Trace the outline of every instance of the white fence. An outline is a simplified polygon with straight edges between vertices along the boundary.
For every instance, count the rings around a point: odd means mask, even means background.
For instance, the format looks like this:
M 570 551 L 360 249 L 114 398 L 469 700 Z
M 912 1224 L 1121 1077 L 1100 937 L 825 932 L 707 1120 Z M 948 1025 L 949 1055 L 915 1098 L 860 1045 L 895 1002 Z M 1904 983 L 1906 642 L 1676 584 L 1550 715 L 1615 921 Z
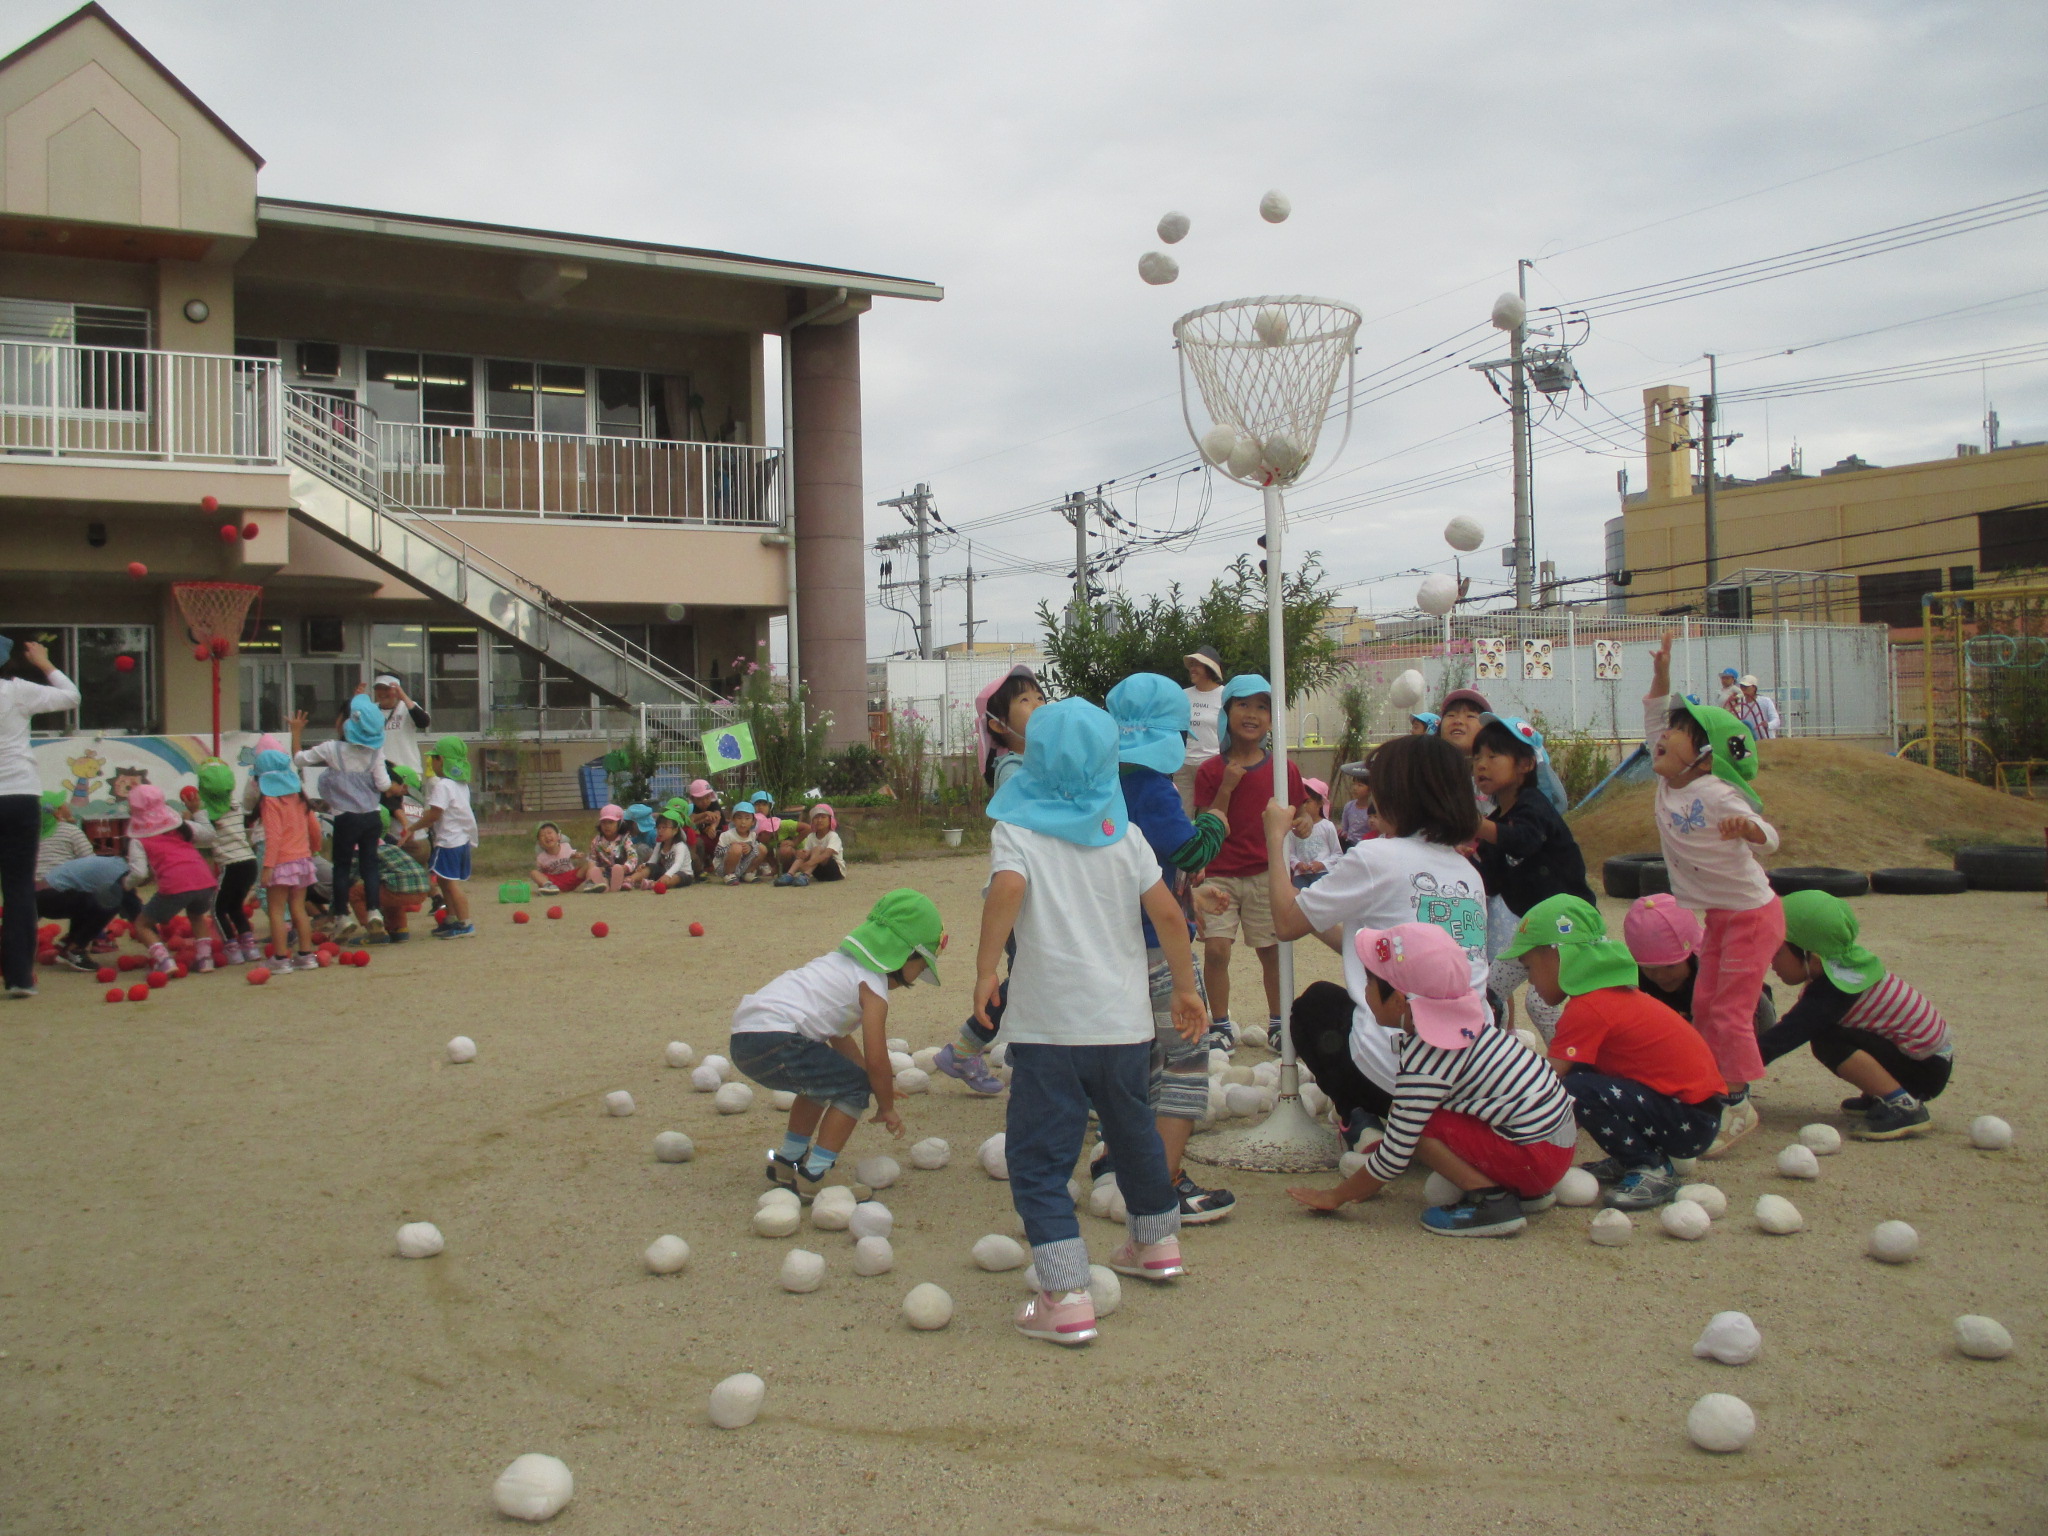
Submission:
M 0 341 L 0 452 L 16 456 L 233 465 L 269 465 L 279 461 L 278 366 L 276 360 L 49 343 Z
M 893 660 L 886 663 L 886 708 L 892 722 L 907 719 L 925 726 L 932 753 L 949 756 L 974 752 L 978 722 L 974 701 L 983 688 L 1007 675 L 1018 662 L 1005 658 L 960 658 L 936 660 Z M 1044 662 L 1024 662 L 1044 677 Z

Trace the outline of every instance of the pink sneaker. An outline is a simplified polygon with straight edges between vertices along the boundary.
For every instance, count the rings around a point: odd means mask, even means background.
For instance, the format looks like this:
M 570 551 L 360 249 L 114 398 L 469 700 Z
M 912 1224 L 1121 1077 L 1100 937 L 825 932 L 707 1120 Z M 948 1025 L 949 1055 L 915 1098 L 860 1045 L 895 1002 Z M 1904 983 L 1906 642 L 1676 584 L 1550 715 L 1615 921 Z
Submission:
M 1037 1292 L 1018 1310 L 1015 1325 L 1024 1336 L 1072 1347 L 1086 1344 L 1098 1337 L 1092 1300 L 1086 1290 L 1077 1290 L 1056 1299 L 1048 1293 Z
M 1138 1277 L 1153 1281 L 1165 1281 L 1184 1276 L 1185 1270 L 1177 1237 L 1170 1237 L 1158 1243 L 1141 1244 L 1129 1239 L 1112 1254 L 1107 1266 L 1119 1274 Z

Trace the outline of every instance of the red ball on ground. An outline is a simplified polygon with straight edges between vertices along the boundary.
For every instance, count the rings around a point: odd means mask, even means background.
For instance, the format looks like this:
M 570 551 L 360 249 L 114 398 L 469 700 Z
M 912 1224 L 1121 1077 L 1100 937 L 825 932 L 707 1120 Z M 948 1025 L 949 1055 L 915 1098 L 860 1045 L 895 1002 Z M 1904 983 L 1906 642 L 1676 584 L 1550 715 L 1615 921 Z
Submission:
M 126 996 L 124 989 L 117 987 L 111 987 L 105 992 L 104 999 L 105 1003 L 119 1003 L 124 1001 Z
M 219 536 L 222 544 L 231 544 L 239 540 L 241 536 L 240 527 L 231 523 L 221 525 L 219 529 Z
M 213 656 L 219 658 L 227 657 L 231 649 L 231 643 L 228 637 L 224 635 L 215 635 L 210 643 L 210 649 Z
M 116 656 L 113 663 L 116 670 L 122 673 L 128 673 L 134 671 L 136 666 L 136 660 L 132 655 L 122 654 Z
M 168 984 L 170 977 L 167 972 L 160 970 L 153 970 L 148 973 L 145 984 L 152 989 L 160 989 Z
M 186 979 L 190 973 L 190 968 L 182 959 L 174 967 L 170 974 L 172 980 Z
M 322 967 L 330 967 L 335 964 L 338 952 L 324 949 L 318 953 L 318 964 Z
M 600 939 L 606 937 L 610 931 L 606 923 L 600 921 L 592 924 L 590 932 L 593 936 Z
M 547 910 L 546 916 L 550 919 L 560 919 L 563 915 L 563 909 L 559 906 L 551 906 Z
M 259 536 L 260 528 L 256 522 L 252 521 L 243 525 L 242 536 L 245 541 L 253 541 Z
M 116 968 L 111 966 L 101 966 L 96 973 L 96 980 L 103 985 L 114 981 L 118 974 Z
M 527 924 L 530 920 L 530 914 L 523 910 L 515 910 L 512 916 L 512 921 L 516 924 Z
M 129 1002 L 138 1002 L 146 1000 L 150 996 L 151 988 L 147 985 L 139 983 L 128 987 L 126 995 Z
M 271 972 L 265 967 L 259 966 L 246 973 L 248 982 L 253 985 L 260 985 L 268 983 L 271 978 Z
M 42 924 L 38 929 L 38 941 L 45 944 L 55 940 L 61 930 L 61 925 L 54 923 Z
M 141 561 L 130 561 L 127 566 L 127 573 L 134 579 L 144 579 L 148 574 L 148 567 Z
M 130 954 L 122 954 L 117 959 L 118 969 L 123 972 L 128 972 L 140 968 L 145 962 L 143 957 Z
M 123 937 L 128 933 L 130 925 L 127 920 L 117 919 L 109 923 L 105 931 L 108 936 L 116 938 Z
M 204 645 L 195 645 L 193 652 L 193 656 L 196 661 L 207 661 L 210 656 L 209 650 Z
M 265 943 L 262 949 L 262 953 L 265 958 L 275 958 L 276 954 L 276 950 L 274 945 L 270 943 Z
M 688 933 L 693 937 L 702 937 L 705 933 L 704 925 L 700 922 L 692 922 L 689 926 Z
M 216 512 L 220 505 L 218 497 L 211 495 L 206 495 L 201 498 L 200 504 L 203 511 L 210 513 Z
M 358 968 L 367 967 L 371 962 L 370 953 L 366 950 L 357 950 L 351 957 L 354 965 Z
M 657 880 L 652 887 L 654 894 L 666 894 L 668 887 L 665 881 Z
M 40 965 L 50 965 L 56 962 L 58 956 L 54 948 L 38 950 L 36 962 Z

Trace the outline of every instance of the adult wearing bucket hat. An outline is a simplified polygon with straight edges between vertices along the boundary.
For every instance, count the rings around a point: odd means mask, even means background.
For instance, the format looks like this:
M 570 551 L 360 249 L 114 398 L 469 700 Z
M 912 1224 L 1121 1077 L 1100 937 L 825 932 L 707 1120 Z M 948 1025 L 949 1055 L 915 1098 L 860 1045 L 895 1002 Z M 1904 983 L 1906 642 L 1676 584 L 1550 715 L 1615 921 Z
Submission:
M 1775 738 L 1783 734 L 1779 713 L 1774 699 L 1759 692 L 1760 683 L 1756 676 L 1746 674 L 1740 677 L 1733 701 L 1726 707 L 1747 725 L 1758 740 Z
M 1215 647 L 1204 644 L 1182 657 L 1189 684 L 1182 690 L 1189 706 L 1189 721 L 1181 763 L 1173 772 L 1175 786 L 1180 795 L 1185 813 L 1194 809 L 1195 777 L 1202 765 L 1219 753 L 1225 667 Z
M 1068 699 L 1040 707 L 1031 717 L 1023 763 L 991 798 L 991 872 L 976 958 L 975 1012 L 986 1025 L 1006 942 L 1014 931 L 1017 943 L 1003 1027 L 1013 1071 L 1006 1127 L 1011 1194 L 1032 1246 L 1040 1288 L 1016 1315 L 1025 1335 L 1061 1344 L 1083 1344 L 1097 1335 L 1087 1287 L 1088 1259 L 1067 1187 L 1093 1109 L 1114 1162 L 1129 1214 L 1129 1238 L 1109 1259 L 1117 1272 L 1162 1281 L 1183 1273 L 1179 1247 L 1180 1206 L 1147 1097 L 1154 1033 L 1139 909 L 1152 919 L 1172 972 L 1172 1016 L 1184 1039 L 1199 1038 L 1205 1019 L 1181 914 L 1142 835 L 1132 833 L 1119 783 L 1118 726 L 1105 711 L 1084 699 Z
M 0 972 L 8 998 L 26 998 L 36 996 L 35 972 L 38 927 L 35 897 L 35 869 L 40 838 L 42 781 L 30 747 L 30 722 L 37 714 L 73 710 L 82 700 L 77 686 L 50 664 L 47 650 L 37 641 L 25 641 L 20 648 L 24 666 L 44 676 L 41 684 L 19 677 L 0 677 L 0 902 L 4 902 L 4 918 L 0 918 Z M 9 661 L 15 648 L 12 639 L 0 635 L 0 666 Z

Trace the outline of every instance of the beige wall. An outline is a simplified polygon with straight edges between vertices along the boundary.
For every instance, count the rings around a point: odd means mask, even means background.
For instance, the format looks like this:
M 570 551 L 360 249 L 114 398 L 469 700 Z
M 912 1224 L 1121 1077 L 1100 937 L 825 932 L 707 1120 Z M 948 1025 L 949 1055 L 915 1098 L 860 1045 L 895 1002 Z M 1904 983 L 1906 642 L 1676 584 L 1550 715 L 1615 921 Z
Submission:
M 439 522 L 473 545 L 573 603 L 668 604 L 781 607 L 784 595 L 783 551 L 762 545 L 759 532 L 639 526 L 589 526 L 572 522 L 449 519 Z

